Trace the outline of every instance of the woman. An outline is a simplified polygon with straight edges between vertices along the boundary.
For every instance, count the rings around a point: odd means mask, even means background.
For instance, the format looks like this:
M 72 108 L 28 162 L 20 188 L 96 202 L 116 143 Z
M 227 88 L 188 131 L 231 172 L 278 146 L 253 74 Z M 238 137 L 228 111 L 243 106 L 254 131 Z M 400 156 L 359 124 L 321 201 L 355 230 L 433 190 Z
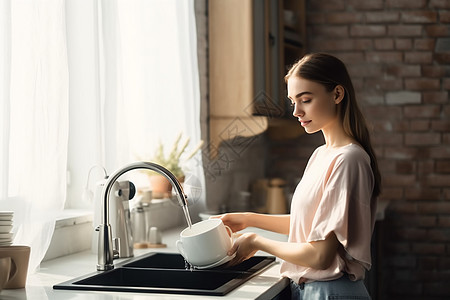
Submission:
M 371 267 L 370 244 L 375 219 L 376 199 L 380 192 L 380 176 L 375 155 L 371 145 L 369 134 L 363 117 L 357 105 L 353 85 L 344 64 L 333 56 L 320 53 L 305 56 L 291 68 L 285 78 L 289 98 L 293 107 L 293 113 L 308 134 L 321 131 L 325 140 L 325 144 L 317 148 L 310 158 L 301 181 L 298 185 L 293 196 L 290 215 L 269 215 L 250 213 L 233 213 L 217 216 L 235 232 L 248 227 L 256 227 L 284 234 L 289 234 L 288 243 L 270 240 L 253 233 L 246 233 L 237 238 L 228 254 L 237 256 L 229 263 L 236 264 L 251 257 L 260 249 L 282 259 L 281 275 L 291 279 L 291 293 L 293 299 L 324 299 L 328 296 L 340 296 L 344 299 L 370 299 L 362 280 L 366 271 Z

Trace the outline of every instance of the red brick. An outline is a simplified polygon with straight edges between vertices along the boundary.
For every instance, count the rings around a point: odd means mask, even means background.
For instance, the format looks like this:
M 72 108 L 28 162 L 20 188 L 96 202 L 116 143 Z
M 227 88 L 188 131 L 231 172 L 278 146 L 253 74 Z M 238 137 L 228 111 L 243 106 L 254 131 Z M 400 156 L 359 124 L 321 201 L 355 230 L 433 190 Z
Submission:
M 366 52 L 366 59 L 368 62 L 377 63 L 398 63 L 402 61 L 403 56 L 401 52 L 397 51 L 376 51 L 372 52 Z
M 336 55 L 339 58 L 347 65 L 356 64 L 360 63 L 365 62 L 364 58 L 364 54 L 360 52 L 343 52 Z M 355 81 L 352 82 L 355 83 Z
M 378 145 L 382 145 L 397 146 L 402 145 L 402 136 L 401 134 L 389 133 L 385 133 L 377 132 L 372 135 L 372 139 L 374 143 Z
M 446 73 L 446 69 L 444 66 L 434 65 L 425 65 L 423 66 L 422 67 L 422 75 L 425 77 L 433 77 L 440 78 L 444 77 Z
M 446 52 L 448 53 L 435 53 L 434 55 L 434 59 L 437 63 L 442 64 L 450 64 L 450 52 Z
M 441 192 L 439 188 L 419 187 L 411 187 L 405 190 L 405 199 L 410 200 L 440 200 L 441 196 Z M 422 212 L 426 212 L 423 207 L 419 209 Z M 429 206 L 426 207 L 429 208 Z
M 393 120 L 393 131 L 396 132 L 402 132 L 409 131 L 410 129 L 410 122 L 409 122 L 405 120 Z
M 437 222 L 437 220 L 436 216 L 430 215 L 424 215 L 419 213 L 418 215 L 417 213 L 411 214 L 407 214 L 399 215 L 393 223 L 402 226 L 411 226 L 429 228 L 435 226 Z
M 450 145 L 450 133 L 443 133 L 443 144 Z
M 411 50 L 413 46 L 412 45 L 412 41 L 411 39 L 401 38 L 396 38 L 395 41 L 395 48 L 398 50 Z
M 445 252 L 445 244 L 437 243 L 414 243 L 412 247 L 412 251 L 413 253 L 422 254 L 444 254 Z
M 404 255 L 392 257 L 393 258 L 389 260 L 388 264 L 396 269 L 408 267 L 415 266 L 416 262 L 416 257 L 412 256 L 407 256 L 403 254 Z M 407 253 L 410 253 L 410 248 L 408 252 L 407 250 Z
M 310 1 L 308 2 L 309 8 L 308 6 L 309 9 L 314 11 L 315 10 L 325 11 L 329 10 L 333 11 L 344 10 L 345 8 L 345 1 L 343 0 L 329 0 L 327 1 Z
M 411 127 L 410 125 L 411 130 L 415 132 L 419 132 L 428 131 L 430 128 L 431 122 L 428 120 L 414 120 L 412 121 L 411 122 Z
M 417 77 L 421 76 L 421 69 L 420 65 L 411 65 L 399 64 L 397 65 L 390 65 L 386 66 L 386 74 L 393 76 L 400 77 Z
M 356 37 L 368 37 L 385 36 L 386 32 L 386 27 L 383 25 L 352 25 L 350 28 L 350 35 Z
M 422 32 L 423 28 L 421 25 L 388 25 L 388 35 L 390 36 L 403 37 L 418 37 L 422 36 Z
M 418 163 L 418 169 L 419 175 L 421 178 L 423 174 L 428 174 L 432 172 L 434 172 L 434 161 L 433 159 L 430 159 L 426 160 L 419 160 Z
M 444 199 L 446 200 L 450 200 L 450 188 L 444 188 Z
M 401 242 L 397 240 L 391 240 L 387 243 L 385 243 L 385 249 L 390 252 L 397 253 L 401 253 L 404 257 L 404 253 L 409 253 L 411 249 L 410 243 L 409 243 L 402 241 Z M 407 266 L 411 266 L 410 267 L 414 265 L 414 261 L 412 264 L 407 264 Z
M 439 104 L 448 102 L 448 92 L 424 92 L 422 93 L 423 101 L 424 103 L 431 104 Z
M 433 54 L 430 52 L 408 52 L 406 53 L 405 54 L 405 63 L 410 63 L 427 64 L 431 63 L 433 60 Z
M 388 11 L 382 11 L 378 12 L 367 12 L 366 15 L 366 22 L 369 23 L 398 23 L 399 19 L 399 14 L 398 12 Z
M 408 118 L 415 118 L 413 119 L 422 118 L 436 118 L 440 116 L 440 106 L 438 105 L 419 105 L 415 106 L 407 106 L 403 107 L 404 116 Z
M 375 105 L 380 105 L 384 104 L 384 97 L 382 93 L 381 92 L 372 90 L 372 91 L 366 90 L 368 91 L 361 92 L 358 94 L 357 99 L 360 99 L 360 102 L 364 104 Z
M 375 49 L 378 50 L 393 50 L 394 48 L 394 40 L 389 38 L 384 38 L 382 39 L 375 39 L 374 41 Z
M 405 88 L 409 90 L 438 90 L 440 87 L 440 80 L 438 79 L 420 78 L 416 78 L 418 79 L 405 79 Z
M 428 202 L 418 203 L 418 209 L 421 213 L 430 214 L 450 214 L 450 203 L 446 202 L 438 201 L 432 201 Z M 425 198 L 428 199 L 430 198 Z
M 372 39 L 368 38 L 369 39 L 359 38 L 355 40 L 354 39 L 353 48 L 354 46 L 353 50 L 369 50 L 373 49 L 373 43 Z
M 390 221 L 390 225 L 394 226 L 403 225 L 402 223 L 406 223 L 401 220 L 398 219 L 403 218 L 404 214 L 408 215 L 417 214 L 417 207 L 415 203 L 405 202 L 404 200 L 394 201 L 391 199 L 388 209 L 389 213 L 395 213 L 400 218 L 393 220 Z
M 404 8 L 409 9 L 420 8 L 424 8 L 426 5 L 426 0 L 386 0 L 386 6 L 389 8 Z
M 403 83 L 401 79 L 378 78 L 377 78 L 369 78 L 365 80 L 365 88 L 369 88 L 367 89 L 373 88 L 385 91 L 392 91 L 401 90 L 403 86 Z
M 450 9 L 450 1 L 446 0 L 430 0 L 430 2 L 429 7 L 432 8 L 446 9 Z
M 384 174 L 383 179 L 383 186 L 390 187 L 401 187 L 399 186 L 406 187 L 410 187 L 414 185 L 416 181 L 416 179 L 415 175 L 411 175 L 389 174 Z
M 354 89 L 358 91 L 362 89 L 364 85 L 364 79 L 362 78 L 354 78 L 352 79 L 353 83 Z M 343 59 L 344 63 L 346 61 L 344 57 Z
M 435 44 L 435 39 L 431 38 L 425 38 L 423 39 L 415 39 L 414 42 L 414 48 L 417 50 L 434 50 Z
M 437 131 L 450 132 L 450 120 L 434 120 L 433 119 L 431 128 L 435 131 Z
M 354 49 L 355 47 L 354 42 L 356 42 L 352 39 L 345 39 L 341 38 L 339 39 L 327 39 L 326 43 L 321 40 L 315 40 L 310 43 L 311 47 L 314 48 L 320 48 L 322 52 L 323 51 L 327 52 L 336 51 L 350 51 Z
M 399 159 L 413 159 L 417 158 L 418 154 L 418 150 L 414 147 L 386 147 L 385 152 L 385 156 L 386 158 Z
M 311 29 L 311 33 L 313 36 L 328 37 L 336 38 L 337 37 L 347 37 L 349 36 L 348 27 L 344 25 L 317 25 L 312 27 Z
M 427 184 L 431 187 L 447 187 L 450 181 L 450 175 L 436 174 L 431 174 L 427 176 Z
M 306 21 L 307 25 L 314 24 L 322 24 L 322 25 L 327 22 L 326 19 L 326 14 L 322 12 L 314 12 L 308 11 L 308 13 L 306 15 Z
M 436 228 L 428 230 L 427 240 L 433 242 L 449 242 L 450 240 L 450 231 L 445 229 L 441 229 Z M 438 276 L 442 276 L 442 274 L 437 274 Z
M 450 294 L 450 286 L 448 283 L 450 280 L 446 278 L 445 279 L 446 272 L 442 272 L 440 279 L 442 280 L 437 280 L 430 282 L 424 282 L 423 287 L 423 293 L 428 296 L 428 299 L 447 299 Z M 437 275 L 439 274 L 434 273 Z
M 373 126 L 373 130 L 376 132 L 391 132 L 393 131 L 393 127 L 392 122 L 383 120 L 374 120 L 371 122 Z
M 406 133 L 405 136 L 405 145 L 411 146 L 414 145 L 420 146 L 431 145 L 436 145 L 440 144 L 441 140 L 441 135 L 438 133 Z
M 393 187 L 384 187 L 383 185 L 383 188 L 381 198 L 391 200 L 398 200 L 403 199 L 404 195 L 403 194 L 403 188 Z
M 400 228 L 395 230 L 394 232 L 394 236 L 401 239 L 411 241 L 419 241 L 424 240 L 427 236 L 428 229 L 424 229 L 414 228 L 409 227 L 407 228 Z
M 425 30 L 428 36 L 433 37 L 446 37 L 450 35 L 450 26 L 446 25 L 429 25 L 425 27 Z
M 450 117 L 450 105 L 443 105 L 443 109 L 442 109 L 444 117 Z
M 450 228 L 450 217 L 448 216 L 438 216 L 438 225 L 442 227 L 445 227 Z
M 373 44 L 371 39 L 351 39 L 343 38 L 335 39 L 327 38 L 326 41 L 322 40 L 316 39 L 310 42 L 310 47 L 315 48 L 320 48 L 320 51 L 330 52 L 337 51 L 367 50 L 373 48 Z
M 352 77 L 378 77 L 382 76 L 383 73 L 382 66 L 365 63 L 363 64 L 359 64 L 349 65 L 347 68 L 349 72 Z
M 433 157 L 435 159 L 449 159 L 450 157 L 450 147 L 446 146 L 439 146 L 437 147 L 433 147 L 429 149 L 430 158 L 431 157 Z
M 348 24 L 359 23 L 363 20 L 363 16 L 361 13 L 351 12 L 331 12 L 326 14 L 326 22 L 330 24 Z
M 416 169 L 415 163 L 412 161 L 397 161 L 395 164 L 395 172 L 398 174 L 406 174 L 415 173 Z
M 439 11 L 439 19 L 440 23 L 450 23 L 450 11 Z
M 442 80 L 443 88 L 443 89 L 448 90 L 450 90 L 450 78 L 445 78 Z
M 361 0 L 347 0 L 347 8 L 350 8 L 358 11 L 359 10 L 370 10 L 383 9 L 384 5 L 383 0 L 359 1 Z
M 433 11 L 406 11 L 401 13 L 401 21 L 405 23 L 435 23 L 437 19 L 437 13 Z
M 450 173 L 450 160 L 436 160 L 436 172 L 439 173 Z M 450 214 L 450 210 L 449 208 L 449 212 Z M 449 205 L 450 207 L 450 202 Z
M 421 257 L 417 259 L 418 267 L 423 270 L 433 270 L 437 269 L 439 264 L 439 260 L 435 257 Z

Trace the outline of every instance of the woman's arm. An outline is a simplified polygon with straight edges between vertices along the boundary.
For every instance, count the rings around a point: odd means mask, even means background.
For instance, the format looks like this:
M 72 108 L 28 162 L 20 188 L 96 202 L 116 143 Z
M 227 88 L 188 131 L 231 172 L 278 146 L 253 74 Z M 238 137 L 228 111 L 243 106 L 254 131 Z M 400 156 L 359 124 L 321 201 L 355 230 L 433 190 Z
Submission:
M 248 227 L 255 227 L 283 234 L 289 234 L 290 215 L 270 215 L 247 212 L 245 213 L 229 213 L 217 216 L 210 217 L 212 218 L 220 218 L 223 222 L 223 223 L 231 228 L 233 232 L 236 232 L 244 229 Z
M 231 266 L 237 264 L 251 257 L 259 250 L 261 250 L 291 263 L 320 270 L 328 268 L 333 261 L 338 250 L 340 244 L 333 232 L 327 236 L 325 240 L 306 243 L 295 243 L 274 241 L 260 236 L 254 233 L 247 233 L 238 238 L 229 252 L 228 255 L 236 253 L 236 257 L 230 262 Z

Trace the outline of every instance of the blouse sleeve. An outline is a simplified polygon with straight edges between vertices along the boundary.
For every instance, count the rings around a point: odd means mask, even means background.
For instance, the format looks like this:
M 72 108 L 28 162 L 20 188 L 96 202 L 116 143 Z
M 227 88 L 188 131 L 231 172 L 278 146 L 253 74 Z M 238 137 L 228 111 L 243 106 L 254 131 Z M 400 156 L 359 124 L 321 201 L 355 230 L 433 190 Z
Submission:
M 370 251 L 370 243 L 374 221 L 374 215 L 371 210 L 371 200 L 374 181 L 369 158 L 365 152 L 361 151 L 351 151 L 353 152 L 343 153 L 336 157 L 328 170 L 326 178 L 323 188 L 323 194 L 318 206 L 313 220 L 310 234 L 307 238 L 308 242 L 323 240 L 333 231 L 337 238 L 347 252 L 346 256 L 347 260 L 351 260 L 355 259 L 362 263 L 366 269 L 370 269 L 371 264 Z

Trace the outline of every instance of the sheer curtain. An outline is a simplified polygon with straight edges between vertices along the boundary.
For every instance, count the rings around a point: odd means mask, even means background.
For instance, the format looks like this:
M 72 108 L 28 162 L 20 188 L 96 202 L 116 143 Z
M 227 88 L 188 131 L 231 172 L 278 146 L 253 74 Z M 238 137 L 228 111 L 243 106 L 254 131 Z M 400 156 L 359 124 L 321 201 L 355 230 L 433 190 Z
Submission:
M 31 245 L 30 271 L 35 271 L 45 254 L 53 233 L 56 217 L 64 207 L 66 188 L 66 175 L 68 127 L 68 74 L 64 6 L 64 0 L 40 1 L 1 1 L 0 33 L 1 37 L 0 58 L 1 115 L 0 190 L 0 210 L 14 210 L 14 244 Z
M 79 202 L 89 169 L 71 171 L 70 189 L 74 194 L 67 194 L 67 168 L 73 155 L 76 165 L 90 166 L 94 163 L 100 163 L 110 172 L 146 154 L 152 154 L 159 141 L 169 146 L 180 132 L 190 139 L 190 151 L 200 140 L 200 102 L 194 9 L 194 1 L 158 0 L 112 0 L 84 1 L 80 5 L 87 10 L 85 16 L 94 16 L 93 36 L 67 37 L 77 33 L 75 29 L 66 30 L 66 19 L 71 13 L 70 0 L 1 0 L 0 8 L 0 210 L 14 210 L 14 243 L 32 246 L 30 272 L 37 269 L 49 246 L 56 218 L 64 208 L 65 202 L 71 198 L 73 203 Z M 90 109 L 96 113 L 79 110 L 85 122 L 92 122 L 82 127 L 95 132 L 92 136 L 93 143 L 85 144 L 81 135 L 81 142 L 69 143 L 69 135 L 80 131 L 69 130 L 69 109 L 72 123 L 73 109 L 77 107 L 78 99 L 93 94 Z M 204 178 L 200 152 L 190 163 L 185 185 L 191 203 L 199 210 L 204 202 Z M 74 85 L 68 74 L 72 67 L 68 62 L 68 53 L 76 56 L 81 48 L 84 52 L 82 58 L 94 62 L 89 70 L 94 73 L 95 80 L 87 76 L 88 85 L 78 82 Z M 79 42 L 76 49 L 68 48 L 67 40 Z M 73 93 L 80 86 L 92 89 Z M 70 22 L 83 22 L 83 18 L 72 18 Z M 96 148 L 85 155 L 86 146 Z M 83 73 L 78 73 L 78 80 L 83 80 Z
M 116 149 L 117 153 L 107 151 L 106 155 L 110 165 L 120 166 L 128 162 L 136 160 L 140 157 L 151 157 L 161 141 L 169 151 L 180 132 L 184 139 L 190 138 L 188 150 L 193 150 L 201 139 L 200 124 L 200 99 L 194 0 L 184 1 L 171 0 L 133 1 L 120 0 L 116 1 L 102 1 L 101 14 L 101 34 L 104 38 L 100 50 L 104 55 L 103 66 L 104 80 L 104 98 L 109 101 L 114 99 L 115 117 L 106 121 L 106 128 L 116 128 L 108 140 L 107 149 Z M 204 177 L 200 152 L 188 164 L 185 185 L 188 196 L 199 208 L 204 201 Z M 107 107 L 113 103 L 105 101 Z

